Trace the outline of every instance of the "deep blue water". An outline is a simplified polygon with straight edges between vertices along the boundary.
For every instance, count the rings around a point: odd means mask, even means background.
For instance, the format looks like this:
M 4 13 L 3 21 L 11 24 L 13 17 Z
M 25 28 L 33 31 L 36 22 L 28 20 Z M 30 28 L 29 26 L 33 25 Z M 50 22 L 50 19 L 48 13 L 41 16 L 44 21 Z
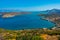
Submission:
M 48 21 L 40 19 L 40 16 L 36 16 L 39 14 L 38 13 L 33 13 L 29 14 L 20 15 L 10 18 L 4 18 L 0 17 L 0 28 L 9 29 L 10 30 L 14 30 L 25 29 L 29 29 L 42 28 L 52 28 L 50 27 L 54 26 L 54 24 Z

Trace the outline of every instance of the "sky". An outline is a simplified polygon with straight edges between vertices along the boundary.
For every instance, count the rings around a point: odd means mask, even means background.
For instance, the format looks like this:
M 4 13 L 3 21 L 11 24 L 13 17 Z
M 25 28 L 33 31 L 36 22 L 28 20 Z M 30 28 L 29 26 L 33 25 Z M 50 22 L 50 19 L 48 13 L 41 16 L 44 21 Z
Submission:
M 60 0 L 0 0 L 0 9 L 15 9 L 13 10 L 17 9 L 25 11 L 35 11 L 46 10 L 55 8 L 56 9 L 60 9 Z

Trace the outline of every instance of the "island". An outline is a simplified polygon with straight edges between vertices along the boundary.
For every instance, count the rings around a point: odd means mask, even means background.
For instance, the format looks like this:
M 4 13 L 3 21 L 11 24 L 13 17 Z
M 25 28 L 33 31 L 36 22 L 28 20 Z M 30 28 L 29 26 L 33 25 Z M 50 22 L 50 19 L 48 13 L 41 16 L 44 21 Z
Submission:
M 29 12 L 2 12 L 1 16 L 2 14 L 2 18 L 7 18 L 14 17 L 18 15 L 27 14 L 31 13 Z

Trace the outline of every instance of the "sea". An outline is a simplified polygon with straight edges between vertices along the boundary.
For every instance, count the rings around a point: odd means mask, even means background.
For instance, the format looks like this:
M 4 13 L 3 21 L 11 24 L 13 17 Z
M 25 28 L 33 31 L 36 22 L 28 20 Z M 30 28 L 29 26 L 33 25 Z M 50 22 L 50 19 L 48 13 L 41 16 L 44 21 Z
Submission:
M 54 27 L 55 24 L 49 21 L 41 19 L 43 17 L 37 15 L 41 13 L 37 12 L 31 12 L 33 13 L 26 14 L 18 15 L 14 17 L 6 18 L 2 18 L 0 15 L 0 28 L 11 30 L 15 30 L 28 29 L 33 29 L 46 28 L 50 28 Z

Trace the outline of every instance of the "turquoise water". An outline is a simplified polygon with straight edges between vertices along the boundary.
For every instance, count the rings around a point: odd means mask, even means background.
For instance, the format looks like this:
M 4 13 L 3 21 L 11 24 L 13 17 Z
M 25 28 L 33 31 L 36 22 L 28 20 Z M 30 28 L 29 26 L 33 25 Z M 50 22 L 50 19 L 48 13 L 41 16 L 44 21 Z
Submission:
M 2 28 L 12 30 L 16 30 L 25 29 L 29 29 L 42 28 L 50 28 L 54 26 L 54 24 L 48 21 L 40 19 L 42 17 L 38 16 L 37 17 L 38 13 L 32 13 L 30 14 L 26 14 L 20 15 L 10 18 L 4 18 L 0 17 L 0 28 Z

